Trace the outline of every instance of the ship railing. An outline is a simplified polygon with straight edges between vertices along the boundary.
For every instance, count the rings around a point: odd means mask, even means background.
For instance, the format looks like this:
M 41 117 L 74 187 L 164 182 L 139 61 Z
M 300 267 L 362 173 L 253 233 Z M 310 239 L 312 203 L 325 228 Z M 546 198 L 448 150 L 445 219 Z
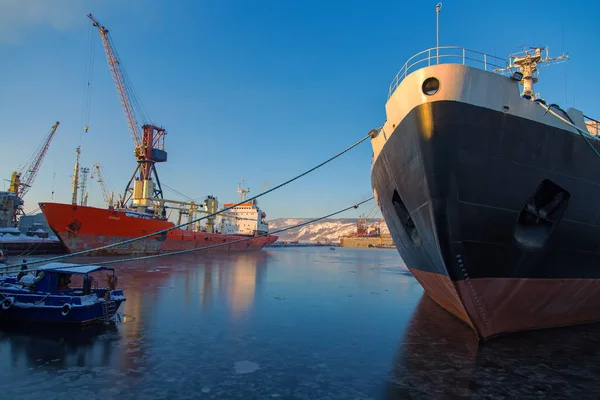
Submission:
M 600 137 L 600 121 L 594 119 L 584 115 L 584 120 L 586 127 L 588 131 L 591 135 L 596 137 Z
M 478 68 L 493 72 L 506 71 L 509 66 L 508 60 L 487 54 L 457 46 L 443 46 L 439 47 L 434 47 L 420 52 L 409 58 L 396 75 L 389 86 L 388 100 L 392 95 L 403 79 L 411 73 L 419 69 L 429 66 L 441 64 L 460 64 Z

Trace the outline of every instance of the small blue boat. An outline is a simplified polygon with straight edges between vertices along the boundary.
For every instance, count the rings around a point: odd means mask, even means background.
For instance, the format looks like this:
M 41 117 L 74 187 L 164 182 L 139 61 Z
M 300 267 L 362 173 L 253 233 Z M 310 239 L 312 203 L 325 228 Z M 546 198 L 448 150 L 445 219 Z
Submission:
M 100 266 L 62 263 L 51 263 L 37 268 L 35 272 L 28 272 L 24 267 L 17 276 L 0 277 L 0 322 L 23 322 L 80 325 L 103 322 L 113 322 L 116 313 L 122 302 L 126 300 L 122 290 L 116 289 L 117 279 L 112 268 Z M 98 282 L 91 273 L 109 270 L 110 274 L 99 274 L 105 275 L 107 288 L 98 288 Z M 82 276 L 82 287 L 70 287 L 71 279 L 74 276 Z

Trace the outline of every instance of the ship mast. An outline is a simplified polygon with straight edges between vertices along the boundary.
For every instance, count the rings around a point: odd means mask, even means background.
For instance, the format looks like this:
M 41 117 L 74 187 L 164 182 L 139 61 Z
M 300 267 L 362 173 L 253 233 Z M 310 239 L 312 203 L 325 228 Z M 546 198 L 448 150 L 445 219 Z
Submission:
M 538 82 L 539 78 L 539 72 L 537 68 L 540 65 L 550 65 L 566 61 L 569 56 L 564 54 L 553 58 L 549 57 L 547 47 L 533 47 L 528 50 L 508 56 L 510 63 L 508 67 L 496 71 L 511 70 L 517 70 L 512 75 L 517 78 L 523 86 L 522 96 L 529 99 L 535 99 L 534 84 Z M 545 51 L 545 57 L 543 54 Z
M 241 179 L 241 184 L 238 184 L 238 190 L 237 188 L 238 193 L 240 193 L 241 202 L 244 202 L 246 199 L 246 194 L 250 192 L 250 188 L 245 189 L 244 186 L 244 178 Z

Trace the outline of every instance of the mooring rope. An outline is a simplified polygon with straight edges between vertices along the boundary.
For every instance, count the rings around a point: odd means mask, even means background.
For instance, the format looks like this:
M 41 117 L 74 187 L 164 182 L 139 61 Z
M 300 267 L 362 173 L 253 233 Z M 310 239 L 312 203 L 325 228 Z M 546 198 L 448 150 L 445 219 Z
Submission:
M 253 240 L 260 237 L 263 237 L 283 232 L 311 224 L 334 216 L 349 210 L 358 208 L 361 205 L 374 199 L 374 197 L 369 198 L 353 205 L 321 217 L 317 218 L 298 224 L 276 230 L 272 232 L 266 233 L 229 242 L 225 242 L 209 246 L 202 247 L 171 252 L 144 256 L 133 257 L 125 259 L 101 261 L 93 264 L 94 265 L 108 265 L 117 263 L 142 260 L 173 255 L 177 255 L 210 249 Z
M 552 104 L 547 106 L 541 102 L 536 102 L 543 108 L 548 112 L 566 124 L 577 130 L 578 132 L 583 138 L 598 158 L 600 158 L 600 154 L 592 144 L 587 137 L 587 134 L 593 138 L 597 139 L 587 131 L 584 130 L 576 126 L 569 115 L 562 108 L 556 104 Z M 552 107 L 557 108 L 566 115 L 568 119 L 561 116 L 555 112 L 551 109 Z
M 374 196 L 350 206 L 344 208 L 332 213 L 301 223 L 276 230 L 272 232 L 228 242 L 219 243 L 214 245 L 164 253 L 155 254 L 143 256 L 131 257 L 123 259 L 101 261 L 99 262 L 91 263 L 88 265 L 107 265 L 119 263 L 143 260 L 182 254 L 205 250 L 253 240 L 257 238 L 290 230 L 305 226 L 342 213 L 352 209 L 356 209 L 363 204 L 368 202 L 374 199 Z M 65 268 L 72 268 L 72 265 L 66 265 L 62 267 L 57 267 L 53 269 L 59 270 Z M 27 272 L 33 272 L 44 269 L 38 268 L 31 269 L 28 269 Z
M 258 194 L 250 198 L 232 205 L 216 212 L 178 225 L 141 236 L 115 243 L 95 248 L 53 257 L 41 260 L 30 261 L 26 265 L 32 265 L 44 263 L 87 254 L 112 248 L 120 246 L 166 233 L 180 228 L 218 215 L 242 204 L 248 203 L 295 181 L 318 169 L 336 159 L 370 138 L 377 136 L 377 130 L 372 130 L 364 137 L 350 146 L 326 160 L 304 172 L 272 188 Z M 12 267 L 23 264 L 6 264 L 6 266 L 0 268 L 0 271 Z

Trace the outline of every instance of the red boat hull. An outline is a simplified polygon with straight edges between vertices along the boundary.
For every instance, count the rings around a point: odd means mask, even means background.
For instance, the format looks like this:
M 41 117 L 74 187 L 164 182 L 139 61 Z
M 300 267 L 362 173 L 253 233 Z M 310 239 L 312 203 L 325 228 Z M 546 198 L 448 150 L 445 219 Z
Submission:
M 98 248 L 174 227 L 174 224 L 168 221 L 146 218 L 132 212 L 56 203 L 39 203 L 40 207 L 49 225 L 70 253 Z M 259 250 L 266 246 L 275 242 L 278 238 L 272 235 L 256 237 L 241 235 L 229 235 L 189 231 L 181 229 L 175 229 L 166 233 L 143 239 L 127 244 L 89 253 L 94 256 L 107 255 L 141 255 L 165 253 L 184 250 L 197 249 L 218 245 L 220 246 L 206 249 L 201 251 L 236 251 Z M 225 242 L 240 242 L 223 245 Z

